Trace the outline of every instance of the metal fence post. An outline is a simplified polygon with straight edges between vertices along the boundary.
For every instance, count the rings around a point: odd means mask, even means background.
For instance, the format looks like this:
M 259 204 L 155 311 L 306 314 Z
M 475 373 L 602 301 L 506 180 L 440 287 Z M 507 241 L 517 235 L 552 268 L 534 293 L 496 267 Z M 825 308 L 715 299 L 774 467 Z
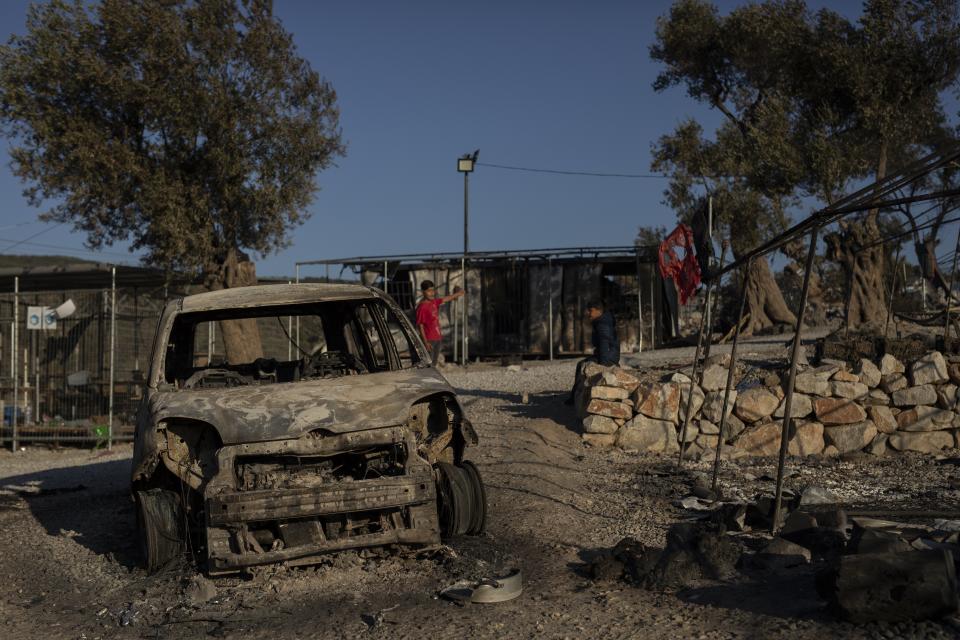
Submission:
M 951 309 L 955 278 L 958 262 L 958 254 L 960 254 L 960 228 L 958 228 L 958 235 L 953 260 L 949 284 L 949 289 L 946 296 L 945 321 L 944 328 L 944 349 L 949 350 L 946 342 L 949 336 L 949 325 L 951 313 Z
M 711 487 L 715 492 L 717 487 L 719 468 L 725 436 L 728 413 L 729 399 L 733 384 L 739 340 L 748 290 L 747 285 L 748 276 L 753 260 L 749 260 L 745 266 L 739 311 L 734 329 L 734 334 L 731 346 L 730 359 L 728 366 L 728 373 L 722 406 L 718 440 L 716 448 Z
M 13 315 L 12 336 L 13 388 L 13 404 L 11 420 L 12 432 L 12 452 L 18 451 L 18 436 L 17 431 L 18 427 L 19 395 L 19 379 L 18 375 L 19 361 L 18 355 L 19 347 L 18 343 L 19 317 L 19 277 L 14 276 L 14 302 Z
M 700 357 L 703 351 L 705 336 L 711 328 L 707 327 L 708 313 L 713 287 L 712 280 L 706 288 L 696 351 L 690 378 L 690 388 L 686 405 L 684 419 L 680 433 L 678 467 L 682 467 L 684 455 L 684 446 L 689 423 L 692 415 L 693 393 L 694 386 L 698 384 L 698 375 L 701 369 Z
M 114 429 L 114 397 L 115 375 L 116 321 L 116 268 L 114 265 L 111 269 L 111 301 L 110 334 L 109 374 L 108 409 L 108 441 L 107 445 L 108 449 L 112 449 Z
M 778 463 L 774 509 L 771 530 L 774 534 L 779 527 L 779 517 L 781 509 L 783 480 L 785 460 L 788 448 L 789 431 L 792 421 L 791 417 L 795 378 L 801 345 L 802 331 L 810 280 L 817 243 L 819 227 L 812 228 L 810 244 L 807 257 L 795 332 L 791 353 L 791 360 L 784 401 L 784 414 Z
M 548 279 L 548 328 L 549 360 L 554 360 L 554 344 L 553 321 L 553 299 L 552 276 L 552 257 L 548 257 L 548 271 L 547 275 Z

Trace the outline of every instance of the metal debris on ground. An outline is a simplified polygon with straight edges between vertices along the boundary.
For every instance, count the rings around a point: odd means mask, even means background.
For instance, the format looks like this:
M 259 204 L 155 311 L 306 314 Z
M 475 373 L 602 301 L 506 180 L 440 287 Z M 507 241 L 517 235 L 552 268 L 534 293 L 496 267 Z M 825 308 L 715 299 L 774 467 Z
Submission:
M 461 581 L 442 590 L 440 596 L 457 602 L 486 603 L 497 603 L 512 600 L 520 596 L 522 592 L 522 573 L 520 569 L 512 569 L 504 576 L 493 578 L 484 578 L 478 581 Z

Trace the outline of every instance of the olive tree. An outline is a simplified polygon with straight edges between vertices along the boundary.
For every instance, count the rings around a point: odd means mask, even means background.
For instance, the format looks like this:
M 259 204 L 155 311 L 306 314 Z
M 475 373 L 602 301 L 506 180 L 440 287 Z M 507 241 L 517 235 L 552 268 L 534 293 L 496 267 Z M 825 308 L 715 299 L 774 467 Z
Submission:
M 316 189 L 315 176 L 343 154 L 336 92 L 298 53 L 291 36 L 273 14 L 270 0 L 102 0 L 95 2 L 52 0 L 29 8 L 24 36 L 13 36 L 0 50 L 0 125 L 11 142 L 12 171 L 26 184 L 25 195 L 31 204 L 45 209 L 40 219 L 71 224 L 94 250 L 123 240 L 142 255 L 145 264 L 202 277 L 210 290 L 256 283 L 253 256 L 264 256 L 289 244 L 290 231 L 304 221 Z M 222 323 L 227 356 L 231 361 L 248 361 L 261 353 L 256 325 L 249 321 Z

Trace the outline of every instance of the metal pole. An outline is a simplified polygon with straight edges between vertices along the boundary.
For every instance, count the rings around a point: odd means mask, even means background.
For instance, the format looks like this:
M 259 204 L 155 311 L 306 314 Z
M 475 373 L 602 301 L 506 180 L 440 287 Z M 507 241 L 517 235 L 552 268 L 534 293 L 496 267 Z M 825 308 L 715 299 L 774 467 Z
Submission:
M 463 277 L 463 286 L 465 293 L 467 290 L 467 283 L 466 260 L 469 249 L 469 231 L 468 194 L 469 172 L 464 172 L 464 243 L 463 256 L 461 266 Z M 461 349 L 462 365 L 466 366 L 468 359 L 468 342 L 469 338 L 468 333 L 468 319 L 466 298 L 464 298 L 462 308 L 462 342 Z
M 694 390 L 694 386 L 699 384 L 698 377 L 700 370 L 700 357 L 702 353 L 704 344 L 704 337 L 708 330 L 707 323 L 707 309 L 709 309 L 711 296 L 713 288 L 712 280 L 708 285 L 705 293 L 697 346 L 691 374 L 690 388 L 686 405 L 684 419 L 680 434 L 678 463 L 678 467 L 682 467 L 684 454 L 685 439 L 692 413 L 692 409 Z
M 460 299 L 461 306 L 460 310 L 461 316 L 461 346 L 460 351 L 461 365 L 465 367 L 467 360 L 467 349 L 468 331 L 466 297 Z M 463 282 L 463 288 L 465 292 L 467 288 L 466 260 L 464 256 L 461 260 L 461 270 Z
M 296 317 L 295 328 L 295 341 L 298 346 L 300 343 L 300 320 L 299 315 Z M 295 278 L 296 284 L 300 284 L 300 266 L 301 266 L 298 262 L 295 266 Z M 329 265 L 327 265 L 328 275 L 329 275 Z M 329 276 L 328 280 L 329 283 Z
M 110 341 L 109 370 L 108 413 L 108 449 L 112 449 L 114 426 L 114 397 L 115 375 L 115 354 L 116 332 L 116 267 L 111 267 L 111 318 Z
M 650 280 L 651 325 L 651 333 L 650 348 L 655 350 L 656 346 L 655 329 L 656 331 L 656 313 L 654 300 L 655 274 L 656 269 L 652 268 L 650 271 L 651 275 Z
M 12 451 L 16 452 L 18 448 L 17 430 L 18 426 L 19 395 L 18 356 L 19 302 L 19 277 L 14 276 L 14 302 L 13 317 L 12 340 L 13 362 L 13 409 L 11 421 L 12 429 Z
M 958 229 L 958 233 L 949 284 L 949 289 L 947 293 L 946 300 L 945 320 L 944 329 L 944 348 L 947 349 L 946 342 L 949 336 L 949 326 L 954 284 L 958 261 L 958 254 L 960 254 L 960 229 Z
M 34 389 L 35 401 L 34 424 L 40 424 L 40 383 L 39 360 L 39 341 L 36 339 L 34 346 Z
M 548 326 L 549 360 L 554 360 L 554 345 L 553 322 L 553 300 L 552 277 L 552 258 L 548 256 Z
M 730 359 L 728 366 L 728 373 L 722 406 L 718 440 L 716 448 L 711 487 L 714 492 L 717 488 L 718 476 L 723 444 L 725 437 L 730 394 L 732 390 L 741 327 L 743 320 L 748 289 L 747 280 L 752 264 L 752 259 L 745 264 L 744 276 L 742 286 L 740 305 L 731 346 Z
M 886 338 L 892 313 L 892 308 L 893 298 L 898 272 L 897 266 L 899 266 L 900 253 L 902 246 L 898 244 L 894 262 L 893 275 L 890 290 L 888 297 L 888 306 L 883 335 Z
M 388 267 L 388 261 L 384 261 L 383 284 L 383 289 L 384 293 L 387 293 Z
M 287 339 L 288 355 L 287 359 L 288 361 L 292 360 L 292 350 L 293 346 L 292 341 L 288 337 L 292 334 L 293 326 L 292 328 L 293 320 L 292 315 L 288 315 L 288 324 L 287 331 L 288 341 Z M 210 323 L 211 330 L 214 323 Z M 289 280 L 287 284 L 291 284 Z M 298 359 L 300 355 L 298 352 Z
M 636 249 L 636 271 L 638 315 L 638 353 L 642 353 L 643 349 L 643 323 L 642 300 L 641 274 L 639 248 L 638 246 Z
M 801 345 L 803 324 L 818 235 L 819 227 L 814 227 L 811 231 L 811 239 L 807 257 L 795 332 L 791 353 L 791 360 L 784 402 L 784 414 L 778 463 L 774 510 L 771 530 L 774 534 L 779 526 L 779 519 L 781 508 L 785 458 L 788 450 L 788 440 L 792 419 L 791 415 L 796 371 Z
M 712 322 L 714 307 L 719 306 L 720 294 L 720 283 L 719 278 L 716 286 L 717 292 L 714 301 L 708 309 L 708 318 L 707 325 L 710 329 L 705 346 L 704 355 L 705 359 L 710 357 L 712 345 Z M 724 241 L 719 262 L 718 273 L 722 271 L 725 261 L 727 245 Z

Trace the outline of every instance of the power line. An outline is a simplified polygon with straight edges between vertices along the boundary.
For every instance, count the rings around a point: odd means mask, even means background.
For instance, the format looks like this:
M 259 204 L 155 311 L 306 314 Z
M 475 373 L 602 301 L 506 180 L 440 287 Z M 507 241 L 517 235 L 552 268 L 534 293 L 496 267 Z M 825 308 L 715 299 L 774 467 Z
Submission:
M 49 249 L 54 249 L 65 252 L 87 254 L 101 256 L 113 256 L 127 258 L 136 257 L 131 254 L 125 254 L 117 252 L 110 252 L 87 249 L 80 249 L 71 247 L 24 241 L 21 241 L 17 244 Z M 0 255 L 4 255 L 6 252 L 0 252 Z
M 637 179 L 667 179 L 670 177 L 665 174 L 636 174 L 614 173 L 551 169 L 523 167 L 480 162 L 476 162 L 476 165 L 507 170 L 564 175 L 570 175 L 594 177 L 628 178 Z
M 44 229 L 22 240 L 14 242 L 0 251 L 0 253 L 5 253 L 14 248 L 44 234 L 65 224 L 64 222 L 59 222 L 52 226 Z

